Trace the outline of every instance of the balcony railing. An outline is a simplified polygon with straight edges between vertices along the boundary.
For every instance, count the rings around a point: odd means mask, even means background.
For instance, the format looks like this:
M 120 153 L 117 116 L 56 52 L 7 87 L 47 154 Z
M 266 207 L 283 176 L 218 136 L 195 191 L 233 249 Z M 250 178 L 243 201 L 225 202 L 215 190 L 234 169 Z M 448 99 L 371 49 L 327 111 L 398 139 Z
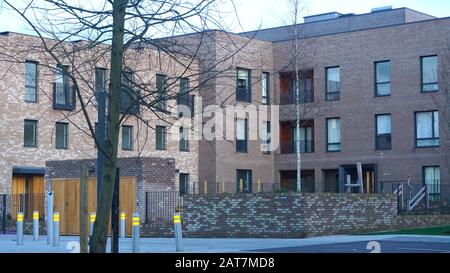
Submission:
M 281 152 L 281 154 L 292 154 L 296 153 L 296 145 L 295 141 L 291 141 L 293 142 L 285 142 L 280 144 Z M 314 144 L 313 140 L 301 140 L 300 143 L 300 152 L 303 153 L 313 153 L 314 151 Z
M 295 92 L 292 90 L 286 93 L 282 93 L 280 96 L 280 104 L 283 105 L 289 105 L 296 104 L 296 99 Z M 301 91 L 299 96 L 299 102 L 302 103 L 312 103 L 314 100 L 313 90 L 308 90 L 304 91 Z

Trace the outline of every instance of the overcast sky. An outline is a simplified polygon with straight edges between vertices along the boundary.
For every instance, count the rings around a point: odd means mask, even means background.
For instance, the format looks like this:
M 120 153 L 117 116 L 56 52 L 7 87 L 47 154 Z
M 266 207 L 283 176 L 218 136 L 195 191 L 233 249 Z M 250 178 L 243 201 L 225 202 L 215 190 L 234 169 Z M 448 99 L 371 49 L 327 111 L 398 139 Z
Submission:
M 303 0 L 305 7 L 301 16 L 311 15 L 335 11 L 342 13 L 365 13 L 370 12 L 371 8 L 392 5 L 393 8 L 406 7 L 430 14 L 437 17 L 450 17 L 450 0 L 351 0 Z M 262 28 L 268 28 L 283 25 L 283 17 L 285 17 L 287 0 L 234 0 L 239 20 L 236 20 L 235 13 L 229 13 L 225 16 L 227 25 L 229 25 L 230 30 L 235 32 L 246 31 Z M 5 7 L 1 0 L 0 1 L 0 31 L 28 32 L 24 26 L 23 22 L 13 13 Z M 231 5 L 229 11 L 232 11 Z

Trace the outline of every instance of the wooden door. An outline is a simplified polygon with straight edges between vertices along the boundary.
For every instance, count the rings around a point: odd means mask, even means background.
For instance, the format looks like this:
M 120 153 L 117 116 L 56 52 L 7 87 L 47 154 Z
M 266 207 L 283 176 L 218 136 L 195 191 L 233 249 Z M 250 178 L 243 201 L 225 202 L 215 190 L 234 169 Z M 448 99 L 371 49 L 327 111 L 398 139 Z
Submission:
M 80 192 L 79 191 L 80 183 L 79 179 L 65 179 L 61 180 L 52 180 L 52 188 L 55 197 L 54 202 L 54 211 L 60 212 L 60 217 L 61 235 L 79 235 L 79 224 L 80 220 L 79 215 Z M 120 212 L 126 212 L 126 234 L 131 236 L 131 222 L 132 214 L 135 210 L 136 201 L 135 196 L 136 189 L 134 177 L 123 177 L 120 181 Z M 88 217 L 87 221 L 89 226 L 90 216 L 90 212 L 96 212 L 96 179 L 89 179 L 88 186 Z

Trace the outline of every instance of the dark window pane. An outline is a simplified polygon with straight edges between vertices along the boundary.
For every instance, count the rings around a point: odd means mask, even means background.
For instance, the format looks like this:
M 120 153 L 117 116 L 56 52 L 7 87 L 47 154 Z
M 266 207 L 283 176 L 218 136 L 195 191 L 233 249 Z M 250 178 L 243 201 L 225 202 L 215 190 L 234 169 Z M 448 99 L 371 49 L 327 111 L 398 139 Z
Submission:
M 189 193 L 189 174 L 181 173 L 180 172 L 179 179 L 179 183 L 180 181 L 179 187 L 180 195 L 183 195 Z
M 189 151 L 189 129 L 181 127 L 180 127 L 179 131 L 180 135 L 180 144 L 179 142 L 180 148 L 179 146 L 180 151 Z
M 24 146 L 27 147 L 35 147 L 37 146 L 37 142 L 36 138 L 37 134 L 37 122 L 35 121 L 29 120 L 25 120 L 24 123 Z
M 56 139 L 55 144 L 57 149 L 66 149 L 68 146 L 68 124 L 66 123 L 56 123 L 56 130 L 55 136 L 56 134 Z
M 340 98 L 340 94 L 339 96 L 340 90 L 340 69 L 339 67 L 336 67 L 332 68 L 327 68 L 326 71 L 326 82 L 327 80 L 326 86 L 327 100 L 339 100 Z
M 236 151 L 239 152 L 247 152 L 247 148 L 248 128 L 247 120 L 245 119 L 237 119 L 236 122 Z
M 157 102 L 156 105 L 159 109 L 160 110 L 166 110 L 166 91 L 167 93 L 166 75 L 156 75 L 156 84 L 157 94 L 156 98 Z
M 125 150 L 132 150 L 132 126 L 122 126 L 122 149 Z
M 166 148 L 166 127 L 164 126 L 156 126 L 156 149 L 159 150 L 165 150 Z
M 252 171 L 250 170 L 237 170 L 237 192 L 243 193 L 243 192 L 247 193 L 251 193 L 252 191 Z
M 236 95 L 236 99 L 237 101 L 250 102 L 251 100 L 251 74 L 250 70 L 244 69 L 237 69 L 237 80 Z
M 37 100 L 37 63 L 33 62 L 26 62 L 25 65 L 25 101 L 30 102 L 36 102 Z
M 422 92 L 430 92 L 437 91 L 438 89 L 438 70 L 437 65 L 438 63 L 437 56 L 433 56 L 429 57 L 422 57 L 421 61 L 422 65 Z

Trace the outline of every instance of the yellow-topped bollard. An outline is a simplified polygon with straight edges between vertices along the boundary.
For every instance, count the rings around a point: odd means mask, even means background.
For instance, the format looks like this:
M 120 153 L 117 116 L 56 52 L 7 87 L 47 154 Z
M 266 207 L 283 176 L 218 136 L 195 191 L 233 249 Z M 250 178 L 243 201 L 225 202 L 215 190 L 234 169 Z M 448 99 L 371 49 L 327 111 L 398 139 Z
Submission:
M 176 247 L 176 251 L 183 251 L 182 234 L 181 215 L 180 213 L 175 213 L 173 217 L 174 221 L 174 228 Z
M 34 211 L 33 214 L 33 241 L 38 241 L 39 239 L 39 211 Z
M 17 245 L 19 246 L 23 245 L 23 222 L 24 216 L 23 212 L 18 212 L 17 215 L 17 221 L 16 225 L 17 233 L 16 231 L 17 237 Z
M 60 216 L 59 212 L 54 212 L 53 217 L 53 245 L 54 247 L 58 247 L 60 243 L 60 230 L 59 232 L 60 224 Z
M 133 241 L 132 246 L 132 252 L 135 253 L 139 253 L 140 251 L 140 218 L 138 213 L 136 212 L 134 212 L 132 218 L 132 237 Z

